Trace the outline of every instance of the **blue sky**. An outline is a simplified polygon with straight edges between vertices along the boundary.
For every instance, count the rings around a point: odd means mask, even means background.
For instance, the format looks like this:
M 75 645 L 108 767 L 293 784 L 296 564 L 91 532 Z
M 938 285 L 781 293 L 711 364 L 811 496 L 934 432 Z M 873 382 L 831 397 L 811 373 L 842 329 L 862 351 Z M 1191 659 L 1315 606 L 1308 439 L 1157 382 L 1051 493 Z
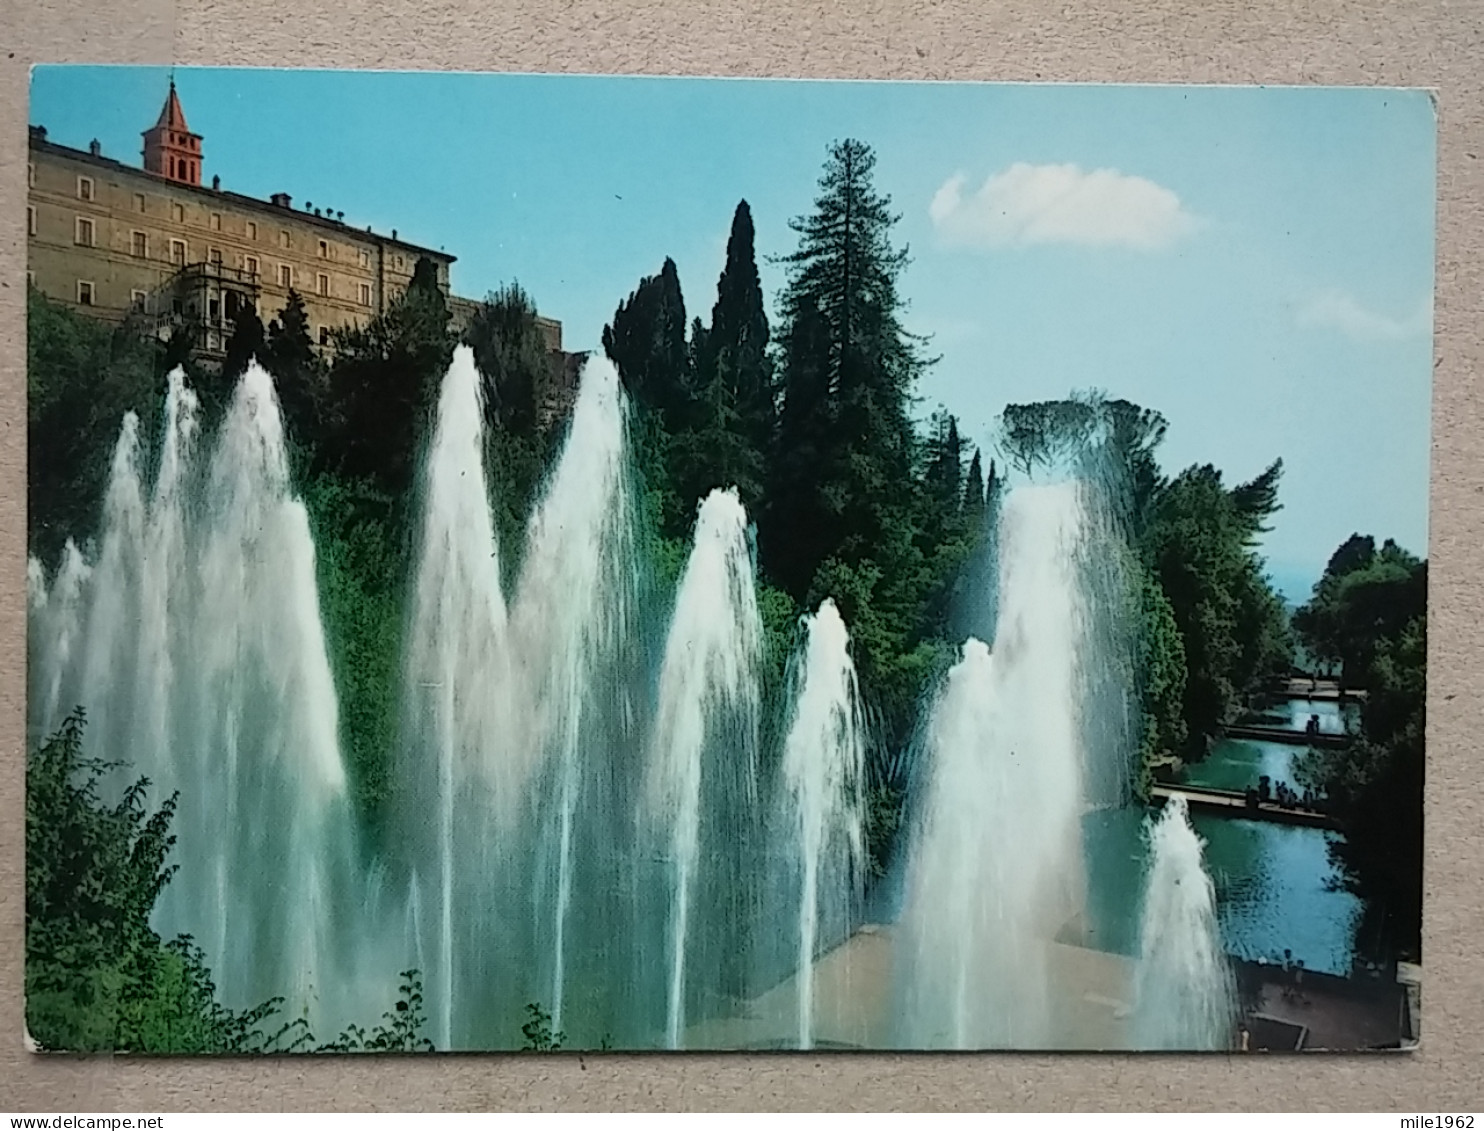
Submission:
M 1167 470 L 1213 462 L 1235 483 L 1284 458 L 1283 507 L 1264 546 L 1272 575 L 1289 596 L 1301 600 L 1333 548 L 1355 529 L 1425 552 L 1430 406 L 1435 140 L 1432 104 L 1424 92 L 1369 89 L 917 84 L 180 69 L 175 75 L 190 127 L 203 135 L 203 178 L 220 174 L 224 188 L 261 197 L 280 191 L 456 255 L 454 290 L 475 297 L 516 278 L 563 327 L 568 349 L 593 348 L 617 302 L 669 255 L 677 261 L 689 311 L 709 317 L 733 208 L 744 197 L 754 212 L 760 258 L 793 250 L 788 219 L 809 210 L 828 142 L 855 135 L 875 147 L 877 188 L 891 195 L 913 260 L 901 281 L 910 323 L 942 358 L 920 385 L 923 414 L 940 404 L 958 414 L 969 437 L 987 445 L 1003 405 L 1094 388 L 1161 410 L 1171 423 L 1161 459 Z M 157 117 L 168 79 L 163 68 L 40 67 L 34 72 L 31 120 L 64 145 L 100 140 L 105 154 L 138 164 L 141 132 Z M 771 303 L 782 271 L 761 265 Z

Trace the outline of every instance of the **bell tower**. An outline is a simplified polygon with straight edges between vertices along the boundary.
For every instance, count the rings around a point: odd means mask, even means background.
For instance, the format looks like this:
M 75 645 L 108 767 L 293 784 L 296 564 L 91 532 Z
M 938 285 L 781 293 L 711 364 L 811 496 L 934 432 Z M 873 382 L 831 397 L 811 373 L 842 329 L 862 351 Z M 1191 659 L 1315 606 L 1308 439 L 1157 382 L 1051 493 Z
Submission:
M 152 128 L 143 132 L 144 143 L 143 160 L 145 170 L 176 182 L 196 186 L 200 186 L 201 136 L 189 131 L 172 76 L 167 97 L 157 122 Z

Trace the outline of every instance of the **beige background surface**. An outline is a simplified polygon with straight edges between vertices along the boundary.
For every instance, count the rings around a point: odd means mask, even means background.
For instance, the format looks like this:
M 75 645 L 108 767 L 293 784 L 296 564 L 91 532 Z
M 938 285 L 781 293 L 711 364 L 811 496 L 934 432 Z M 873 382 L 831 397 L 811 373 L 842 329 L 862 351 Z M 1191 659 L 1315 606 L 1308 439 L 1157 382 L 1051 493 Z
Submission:
M 527 0 L 132 0 L 3 0 L 0 4 L 0 515 L 0 1043 L 0 1111 L 604 1108 L 841 1109 L 1334 1109 L 1443 1111 L 1484 1110 L 1484 892 L 1484 789 L 1477 740 L 1484 722 L 1477 686 L 1484 673 L 1484 571 L 1476 555 L 1484 530 L 1484 450 L 1476 376 L 1484 349 L 1484 6 L 1479 0 L 1319 3 L 1308 0 L 859 0 L 810 6 L 795 0 Z M 818 1055 L 487 1057 L 217 1061 L 37 1058 L 22 1049 L 24 569 L 24 363 L 22 207 L 28 65 L 53 61 L 944 79 L 1410 85 L 1438 90 L 1440 155 L 1431 545 L 1432 607 L 1423 1045 L 1415 1055 L 1268 1057 Z

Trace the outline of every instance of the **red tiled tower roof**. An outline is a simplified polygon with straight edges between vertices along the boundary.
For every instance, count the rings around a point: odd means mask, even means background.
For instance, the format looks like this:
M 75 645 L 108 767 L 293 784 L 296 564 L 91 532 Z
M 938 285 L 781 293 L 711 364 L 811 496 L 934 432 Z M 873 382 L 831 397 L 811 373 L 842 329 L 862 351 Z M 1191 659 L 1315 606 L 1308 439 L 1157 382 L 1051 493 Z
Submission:
M 144 133 L 143 165 L 146 171 L 183 184 L 200 185 L 201 149 L 202 136 L 190 132 L 175 85 L 172 78 L 166 99 L 156 124 Z

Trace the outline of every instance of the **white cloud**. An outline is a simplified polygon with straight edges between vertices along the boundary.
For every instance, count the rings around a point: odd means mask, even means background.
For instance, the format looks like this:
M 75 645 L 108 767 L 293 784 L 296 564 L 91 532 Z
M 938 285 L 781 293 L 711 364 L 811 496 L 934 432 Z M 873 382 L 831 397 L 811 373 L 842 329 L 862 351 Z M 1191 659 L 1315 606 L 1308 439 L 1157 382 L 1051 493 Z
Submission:
M 967 177 L 961 173 L 952 177 L 937 190 L 928 211 L 938 233 L 948 244 L 978 248 L 1057 243 L 1125 247 L 1147 251 L 1161 249 L 1195 230 L 1199 223 L 1174 192 L 1147 179 L 1109 169 L 1085 170 L 1074 164 L 1044 165 L 1017 163 L 988 177 L 978 189 L 965 196 Z
M 1409 316 L 1397 317 L 1366 307 L 1350 293 L 1340 290 L 1327 290 L 1313 297 L 1299 309 L 1297 319 L 1300 326 L 1336 330 L 1354 339 L 1364 341 L 1395 341 L 1426 335 L 1432 330 L 1433 313 L 1431 296 L 1425 298 Z

